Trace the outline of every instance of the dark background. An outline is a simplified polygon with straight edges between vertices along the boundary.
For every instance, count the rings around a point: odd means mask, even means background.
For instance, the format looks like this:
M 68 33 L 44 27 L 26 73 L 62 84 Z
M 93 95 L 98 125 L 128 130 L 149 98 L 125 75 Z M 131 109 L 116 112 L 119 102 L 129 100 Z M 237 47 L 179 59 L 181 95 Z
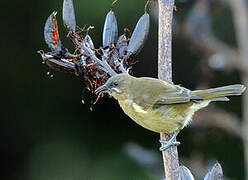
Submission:
M 87 179 L 115 180 L 130 179 L 161 179 L 163 167 L 159 150 L 159 135 L 142 128 L 129 119 L 121 110 L 116 100 L 105 98 L 100 100 L 93 108 L 93 113 L 89 109 L 90 93 L 86 94 L 86 106 L 81 103 L 84 86 L 82 79 L 73 75 L 53 71 L 41 63 L 41 57 L 35 52 L 41 49 L 48 50 L 43 37 L 43 28 L 46 19 L 52 11 L 57 10 L 58 16 L 60 36 L 66 47 L 72 48 L 72 44 L 65 38 L 66 32 L 62 25 L 61 15 L 62 7 L 62 1 L 53 1 L 45 0 L 39 1 L 29 0 L 23 1 L 14 0 L 1 2 L 1 65 L 0 78 L 1 82 L 0 135 L 0 179 L 11 180 L 33 180 L 62 179 L 68 180 Z M 197 178 L 204 174 L 214 162 L 219 161 L 222 165 L 224 174 L 231 179 L 244 179 L 243 145 L 240 138 L 228 133 L 220 128 L 212 126 L 201 128 L 192 125 L 181 132 L 178 137 L 182 144 L 179 147 L 180 162 L 188 167 Z M 203 57 L 203 53 L 190 44 L 188 39 L 181 35 L 175 28 L 173 38 L 173 81 L 178 84 L 191 89 L 197 88 L 204 78 L 201 71 Z M 103 23 L 106 15 L 110 8 L 112 1 L 108 0 L 96 1 L 74 0 L 77 24 L 82 27 L 86 24 L 96 26 L 90 33 L 96 47 L 101 45 Z M 134 76 L 144 76 L 157 77 L 157 25 L 156 18 L 152 12 L 149 37 L 143 49 L 136 59 L 140 62 L 134 68 Z M 213 1 L 211 6 L 213 33 L 230 46 L 235 47 L 236 43 L 231 15 L 229 10 L 220 3 Z M 143 13 L 145 1 L 120 0 L 114 8 L 118 23 L 120 35 L 125 26 L 133 30 L 136 22 Z M 213 87 L 227 84 L 240 83 L 240 73 L 236 71 L 220 71 L 208 70 L 211 77 L 207 83 Z M 177 25 L 182 23 L 196 1 L 177 1 L 178 11 L 174 14 Z M 241 97 L 233 97 L 229 103 L 214 103 L 215 105 L 235 114 L 241 118 Z M 190 162 L 203 165 L 203 169 L 194 169 Z M 54 74 L 53 79 L 46 75 L 48 70 Z M 136 158 L 137 153 L 142 158 Z M 153 11 L 150 6 L 149 11 Z

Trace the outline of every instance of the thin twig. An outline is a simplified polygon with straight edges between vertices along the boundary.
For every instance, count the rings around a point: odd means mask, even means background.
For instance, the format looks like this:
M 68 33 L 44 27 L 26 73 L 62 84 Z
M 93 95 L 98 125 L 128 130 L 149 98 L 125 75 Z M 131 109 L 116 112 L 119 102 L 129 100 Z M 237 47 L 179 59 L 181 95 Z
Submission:
M 248 23 L 247 16 L 248 18 L 247 7 L 247 1 L 243 0 L 237 0 L 233 1 L 229 0 L 230 6 L 232 10 L 233 14 L 234 22 L 236 29 L 236 36 L 240 55 L 243 61 L 244 69 L 243 73 L 242 82 L 247 88 L 248 86 L 248 39 L 247 35 L 248 27 Z M 248 105 L 248 93 L 246 92 L 243 97 L 243 116 L 244 120 L 243 121 L 244 133 L 244 137 L 248 137 L 248 113 L 247 109 Z M 247 180 L 248 178 L 248 138 L 244 138 L 244 146 L 245 166 L 245 174 Z
M 172 38 L 172 22 L 173 12 L 174 0 L 158 0 L 159 12 L 159 30 L 158 37 L 159 35 L 158 60 L 158 78 L 161 79 L 171 82 L 172 82 L 172 72 L 171 61 L 172 52 L 171 48 Z M 180 178 L 179 175 L 179 168 L 177 147 L 173 146 L 162 152 L 163 156 L 165 175 L 165 179 L 168 180 L 177 180 Z M 171 135 L 162 133 L 161 132 L 160 137 L 163 140 L 167 140 L 169 139 Z
M 106 59 L 101 60 L 96 57 L 94 53 L 95 52 L 90 49 L 91 48 L 85 47 L 87 46 L 83 43 L 81 44 L 82 48 L 89 57 L 94 61 L 103 67 L 110 76 L 113 76 L 117 74 L 110 66 L 107 62 Z

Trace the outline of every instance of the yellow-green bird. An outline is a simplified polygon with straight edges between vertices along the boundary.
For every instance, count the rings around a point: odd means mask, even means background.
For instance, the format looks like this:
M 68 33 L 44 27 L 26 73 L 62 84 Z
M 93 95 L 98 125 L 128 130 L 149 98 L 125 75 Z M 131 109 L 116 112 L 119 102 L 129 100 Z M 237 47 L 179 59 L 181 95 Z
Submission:
M 95 93 L 105 92 L 117 99 L 124 112 L 134 121 L 145 128 L 158 133 L 167 133 L 175 131 L 174 135 L 168 142 L 161 141 L 161 143 L 167 143 L 166 145 L 161 147 L 160 150 L 164 150 L 170 146 L 180 144 L 175 139 L 179 131 L 189 124 L 192 119 L 193 114 L 198 110 L 206 106 L 213 101 L 230 101 L 226 96 L 241 95 L 246 88 L 244 85 L 238 84 L 203 90 L 192 91 L 183 87 L 158 79 L 146 77 L 137 78 L 125 73 L 121 73 L 109 78 L 107 82 L 102 86 L 96 89 Z

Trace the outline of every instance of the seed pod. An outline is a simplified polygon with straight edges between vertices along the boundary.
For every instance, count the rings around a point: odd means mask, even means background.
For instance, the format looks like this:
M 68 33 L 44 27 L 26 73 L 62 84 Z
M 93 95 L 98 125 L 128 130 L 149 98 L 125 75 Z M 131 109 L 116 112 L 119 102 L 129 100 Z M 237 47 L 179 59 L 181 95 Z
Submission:
M 65 56 L 62 54 L 67 53 L 63 51 L 65 50 L 57 51 L 55 51 L 47 53 L 43 53 L 45 52 L 41 50 L 42 51 L 38 51 L 38 52 L 41 56 L 43 60 L 43 63 L 45 63 L 51 68 L 55 70 L 61 71 L 62 72 L 66 72 L 77 73 L 77 71 L 75 63 L 65 60 L 67 59 L 61 58 L 61 57 Z
M 205 175 L 204 180 L 222 180 L 223 178 L 223 171 L 221 166 L 220 163 L 216 162 L 209 172 Z
M 195 180 L 190 170 L 185 166 L 181 165 L 179 168 L 180 179 L 183 180 Z
M 118 30 L 116 18 L 113 11 L 111 10 L 110 10 L 105 19 L 105 22 L 103 32 L 103 47 L 110 46 L 115 43 L 117 38 L 118 32 Z
M 48 59 L 46 62 L 47 65 L 53 69 L 63 72 L 68 72 L 75 73 L 77 71 L 74 63 L 63 59 Z
M 74 10 L 73 1 L 71 0 L 64 0 L 63 5 L 63 21 L 64 25 L 68 30 L 72 30 L 75 31 L 76 27 L 75 13 Z
M 149 15 L 146 11 L 141 17 L 136 25 L 135 29 L 130 39 L 127 49 L 128 53 L 131 54 L 135 55 L 138 54 L 140 50 L 141 50 L 144 45 L 144 44 L 149 32 L 149 23 L 150 25 Z
M 62 44 L 59 37 L 57 22 L 56 17 L 57 12 L 53 12 L 48 18 L 45 24 L 44 31 L 44 37 L 45 41 L 49 47 L 52 51 L 60 51 L 62 48 Z
M 118 55 L 120 59 L 122 59 L 126 53 L 127 51 L 127 40 L 128 42 L 126 35 L 124 34 L 122 35 L 118 38 L 118 40 L 116 46 L 116 47 L 118 51 Z

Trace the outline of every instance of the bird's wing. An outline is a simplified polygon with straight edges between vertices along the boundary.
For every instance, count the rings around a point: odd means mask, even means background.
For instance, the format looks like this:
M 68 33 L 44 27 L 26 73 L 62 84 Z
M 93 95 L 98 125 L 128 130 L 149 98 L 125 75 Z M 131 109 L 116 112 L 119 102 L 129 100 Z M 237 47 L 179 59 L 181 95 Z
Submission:
M 138 79 L 140 80 L 133 85 L 138 87 L 134 88 L 131 88 L 137 91 L 131 94 L 135 94 L 134 101 L 138 104 L 144 107 L 158 106 L 163 105 L 170 104 L 185 103 L 190 101 L 193 100 L 197 101 L 198 100 L 202 100 L 202 97 L 198 96 L 191 91 L 185 88 L 178 85 L 174 85 L 170 83 L 161 80 L 150 78 L 140 78 Z M 139 89 L 143 89 L 140 92 Z
M 202 100 L 202 97 L 196 95 L 191 91 L 190 90 L 183 87 L 181 87 L 177 85 L 173 85 L 170 89 L 164 91 L 161 95 L 160 99 L 157 100 L 154 105 L 172 104 L 181 103 L 185 103 L 190 101 L 193 100 L 197 101 L 198 100 Z

